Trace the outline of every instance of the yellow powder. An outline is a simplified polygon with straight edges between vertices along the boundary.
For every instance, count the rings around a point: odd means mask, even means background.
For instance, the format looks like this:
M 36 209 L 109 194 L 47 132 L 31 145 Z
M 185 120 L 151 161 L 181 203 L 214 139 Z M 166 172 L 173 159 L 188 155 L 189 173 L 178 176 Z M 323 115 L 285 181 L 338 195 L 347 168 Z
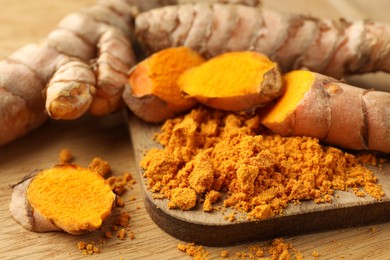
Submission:
M 270 245 L 264 246 L 256 244 L 249 246 L 243 250 L 234 254 L 237 257 L 243 259 L 260 259 L 283 260 L 287 260 L 292 259 L 299 260 L 303 259 L 302 254 L 290 243 L 286 243 L 283 238 L 278 238 L 271 241 Z M 208 252 L 203 246 L 197 245 L 193 243 L 186 243 L 188 244 L 179 243 L 177 246 L 178 250 L 186 253 L 194 259 L 207 259 L 210 257 Z M 219 257 L 224 258 L 228 258 L 230 253 L 226 250 L 222 250 Z
M 191 190 L 192 201 L 195 201 L 195 193 L 203 204 L 204 211 L 212 211 L 212 204 L 219 199 L 211 199 L 210 194 L 225 193 L 226 197 L 223 201 L 224 207 L 232 207 L 248 213 L 248 219 L 264 219 L 280 214 L 289 203 L 299 203 L 305 200 L 312 200 L 317 203 L 332 202 L 335 190 L 353 191 L 360 196 L 367 194 L 377 199 L 381 198 L 384 194 L 373 173 L 361 164 L 362 161 L 376 163 L 372 156 L 356 156 L 335 148 L 321 145 L 317 139 L 306 137 L 284 137 L 269 134 L 262 130 L 257 115 L 241 115 L 213 110 L 200 107 L 183 116 L 166 121 L 156 139 L 165 148 L 149 150 L 140 164 L 144 169 L 149 189 L 156 194 L 156 198 L 171 198 L 170 208 L 177 207 L 181 202 L 187 205 L 180 209 L 190 209 L 187 203 L 189 197 L 172 196 L 179 190 Z
M 115 194 L 120 196 L 121 195 L 128 189 L 131 189 L 134 184 L 136 183 L 131 174 L 129 173 L 125 173 L 121 176 L 112 176 L 107 179 L 107 181 L 110 185 L 112 189 Z
M 111 169 L 111 168 L 110 164 L 106 161 L 99 157 L 95 157 L 89 165 L 88 168 L 94 171 L 99 173 L 100 175 L 104 176 L 109 173 L 110 173 Z
M 62 163 L 71 163 L 73 161 L 74 157 L 69 149 L 65 148 L 61 149 L 61 150 L 59 154 L 59 162 Z
M 216 202 L 220 199 L 221 195 L 221 193 L 217 191 L 213 190 L 211 190 L 206 194 L 205 199 L 203 203 L 203 210 L 206 211 L 212 211 L 213 209 L 213 208 L 212 204 Z
M 222 250 L 220 254 L 220 257 L 222 258 L 226 258 L 230 255 L 229 254 L 227 250 Z
M 176 188 L 172 190 L 172 194 L 170 203 L 168 205 L 169 208 L 179 208 L 183 210 L 188 210 L 192 208 L 196 205 L 196 202 L 197 198 L 196 193 L 193 189 L 189 188 Z
M 184 252 L 188 255 L 193 257 L 194 260 L 203 260 L 208 259 L 209 253 L 205 250 L 203 246 L 198 246 L 193 243 L 184 244 L 180 243 L 177 247 L 179 250 Z
M 119 197 L 124 195 L 127 190 L 132 188 L 135 183 L 135 181 L 130 173 L 126 172 L 119 176 L 111 176 L 106 180 L 109 185 L 116 195 L 116 206 L 115 210 L 121 209 L 120 213 L 109 223 L 111 230 L 116 232 L 116 237 L 120 240 L 125 240 L 128 236 L 131 240 L 135 239 L 134 233 L 130 230 L 130 226 L 129 222 L 131 218 L 130 214 L 122 210 L 125 205 L 123 197 Z M 101 235 L 102 238 L 97 241 L 88 242 L 80 241 L 78 242 L 77 246 L 81 253 L 86 256 L 98 253 L 100 253 L 103 246 L 107 240 L 113 238 L 113 234 L 111 231 L 103 230 L 106 228 L 102 227 L 101 230 L 102 234 Z M 103 169 L 108 169 L 108 167 L 101 168 L 97 165 L 102 165 L 101 162 L 104 162 L 99 157 L 94 158 L 95 163 L 91 162 L 90 166 L 91 165 L 95 164 L 98 168 Z M 129 200 L 132 201 L 136 200 L 135 196 L 130 196 Z M 109 165 L 107 161 L 107 165 Z
M 120 228 L 122 229 L 119 229 L 117 233 L 117 237 L 121 240 L 125 240 L 126 238 L 127 233 L 125 229 L 124 228 Z

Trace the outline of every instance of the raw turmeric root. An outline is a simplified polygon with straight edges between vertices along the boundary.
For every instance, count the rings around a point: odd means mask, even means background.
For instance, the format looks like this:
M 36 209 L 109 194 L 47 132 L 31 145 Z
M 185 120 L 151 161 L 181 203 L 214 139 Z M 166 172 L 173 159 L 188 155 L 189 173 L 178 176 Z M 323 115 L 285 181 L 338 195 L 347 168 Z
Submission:
M 277 102 L 263 113 L 262 124 L 274 132 L 286 136 L 308 136 L 317 138 L 327 143 L 349 149 L 362 150 L 367 149 L 390 154 L 390 93 L 363 89 L 348 85 L 333 78 L 308 71 L 299 70 L 288 73 L 284 77 L 286 88 L 284 93 Z
M 268 59 L 267 57 L 259 53 L 246 51 L 247 52 L 230 52 L 214 57 L 201 65 L 188 70 L 183 73 L 178 80 L 178 84 L 181 90 L 189 96 L 210 107 L 223 110 L 231 111 L 235 111 L 251 109 L 264 105 L 279 96 L 282 92 L 283 88 L 282 78 L 277 64 Z
M 390 49 L 388 45 L 390 38 L 390 26 L 382 23 L 367 21 L 348 22 L 344 20 L 334 21 L 327 19 L 318 19 L 302 15 L 284 14 L 265 9 L 241 5 L 215 4 L 210 5 L 197 3 L 159 8 L 142 13 L 136 17 L 136 33 L 145 50 L 151 53 L 170 47 L 181 46 L 187 46 L 198 52 L 204 57 L 209 58 L 226 52 L 248 50 L 262 53 L 279 64 L 283 72 L 304 68 L 338 78 L 347 74 L 380 71 L 390 72 Z
M 87 65 L 84 74 L 90 74 L 87 82 L 71 78 L 82 69 L 76 67 L 74 74 L 55 72 L 62 75 L 63 81 L 69 83 L 54 87 L 49 81 L 47 85 L 47 93 L 54 95 L 55 99 L 47 98 L 46 103 L 46 110 L 51 117 L 57 119 L 74 119 L 80 117 L 88 110 L 95 115 L 104 115 L 116 111 L 124 105 L 121 99 L 122 90 L 126 80 L 126 73 L 135 63 L 135 59 L 130 41 L 131 33 L 130 23 L 135 12 L 130 4 L 124 1 L 119 8 L 118 1 L 106 1 L 91 6 L 80 11 L 69 14 L 60 21 L 56 29 L 49 34 L 46 40 L 50 47 L 67 56 L 76 58 Z
M 195 99 L 185 97 L 177 83 L 178 78 L 183 72 L 192 67 L 202 64 L 204 60 L 200 55 L 188 48 L 184 47 L 166 49 L 152 55 L 138 64 L 130 71 L 128 83 L 125 88 L 123 94 L 123 98 L 127 105 L 134 114 L 146 121 L 151 122 L 159 122 L 191 108 L 197 103 Z
M 13 192 L 10 204 L 10 211 L 15 220 L 20 223 L 23 227 L 32 231 L 40 232 L 55 231 L 64 231 L 74 235 L 78 235 L 93 231 L 101 226 L 103 222 L 110 214 L 115 201 L 115 195 L 112 191 L 111 187 L 100 174 L 89 169 L 70 164 L 61 164 L 48 169 L 35 171 L 13 187 Z
M 8 57 L 0 62 L 0 136 L 0 146 L 20 137 L 43 124 L 50 117 L 57 119 L 74 119 L 79 117 L 89 110 L 94 114 L 102 115 L 110 113 L 122 107 L 121 93 L 127 78 L 125 74 L 134 63 L 133 51 L 130 42 L 131 29 L 130 25 L 136 12 L 135 7 L 130 1 L 123 1 L 107 0 L 68 15 L 60 21 L 56 29 L 40 42 L 27 45 L 17 50 Z

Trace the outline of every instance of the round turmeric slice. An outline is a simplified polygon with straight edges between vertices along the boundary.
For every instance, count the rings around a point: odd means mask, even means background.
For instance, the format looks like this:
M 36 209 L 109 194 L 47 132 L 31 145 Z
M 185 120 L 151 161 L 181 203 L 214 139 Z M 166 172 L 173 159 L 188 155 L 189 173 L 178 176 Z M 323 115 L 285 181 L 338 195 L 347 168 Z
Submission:
M 162 50 L 154 54 L 137 64 L 129 73 L 129 80 L 124 89 L 123 98 L 125 102 L 133 113 L 142 119 L 149 122 L 160 122 L 177 114 L 188 110 L 196 105 L 197 101 L 193 98 L 187 97 L 183 94 L 177 84 L 177 80 L 182 73 L 188 69 L 202 64 L 205 61 L 201 55 L 187 47 L 176 47 Z
M 37 171 L 32 177 L 28 178 L 14 187 L 10 208 L 11 213 L 18 222 L 26 228 L 37 232 L 62 230 L 69 233 L 77 235 L 95 230 L 101 226 L 103 222 L 110 214 L 115 201 L 115 195 L 112 191 L 111 187 L 102 176 L 98 173 L 89 169 L 70 164 L 55 165 L 53 168 Z
M 266 56 L 256 52 L 245 51 L 239 52 L 230 52 L 219 55 L 209 60 L 198 66 L 185 71 L 178 80 L 178 84 L 182 91 L 189 96 L 210 107 L 223 110 L 232 111 L 247 110 L 263 106 L 282 94 L 283 89 L 283 85 L 281 73 L 277 64 L 273 62 Z

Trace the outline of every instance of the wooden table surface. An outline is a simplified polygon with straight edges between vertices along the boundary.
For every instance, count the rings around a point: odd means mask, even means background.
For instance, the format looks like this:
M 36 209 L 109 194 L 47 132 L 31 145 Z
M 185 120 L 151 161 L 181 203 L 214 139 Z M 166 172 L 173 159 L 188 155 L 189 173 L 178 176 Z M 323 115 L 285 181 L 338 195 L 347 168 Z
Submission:
M 76 157 L 76 163 L 86 166 L 94 156 L 99 156 L 110 162 L 115 176 L 130 171 L 134 177 L 138 176 L 124 114 L 118 114 L 102 118 L 84 117 L 74 121 L 52 121 L 30 134 L 10 144 L 0 147 L 0 259 L 76 259 L 85 258 L 75 246 L 79 240 L 92 241 L 98 239 L 98 232 L 80 237 L 59 233 L 35 233 L 25 230 L 14 221 L 8 211 L 11 192 L 10 184 L 17 182 L 25 175 L 34 169 L 48 167 L 57 162 L 60 149 L 69 148 Z M 59 20 L 67 14 L 95 2 L 91 0 L 38 0 L 34 1 L 12 0 L 0 0 L 0 57 L 5 57 L 17 48 L 46 36 Z M 379 224 L 285 238 L 290 243 L 307 258 L 312 259 L 312 252 L 317 251 L 320 255 L 318 259 L 390 259 L 390 223 Z M 94 259 L 174 259 L 191 259 L 175 247 L 180 241 L 166 234 L 155 225 L 149 217 L 144 208 L 140 185 L 136 185 L 126 194 L 125 199 L 135 195 L 136 201 L 127 200 L 126 209 L 132 216 L 130 223 L 135 236 L 135 240 L 127 240 L 110 239 L 103 247 L 101 253 L 90 256 Z M 265 0 L 263 5 L 278 10 L 303 13 L 323 17 L 355 19 L 366 18 L 390 23 L 388 13 L 390 2 L 386 0 L 326 0 L 319 1 L 301 0 Z M 221 250 L 228 250 L 231 259 L 236 259 L 235 253 L 247 250 L 248 244 L 225 248 L 206 248 L 210 255 L 210 259 L 219 259 Z M 376 79 L 376 75 L 371 78 L 350 78 L 360 84 L 387 89 L 386 80 Z M 268 241 L 259 241 L 258 244 L 263 244 Z

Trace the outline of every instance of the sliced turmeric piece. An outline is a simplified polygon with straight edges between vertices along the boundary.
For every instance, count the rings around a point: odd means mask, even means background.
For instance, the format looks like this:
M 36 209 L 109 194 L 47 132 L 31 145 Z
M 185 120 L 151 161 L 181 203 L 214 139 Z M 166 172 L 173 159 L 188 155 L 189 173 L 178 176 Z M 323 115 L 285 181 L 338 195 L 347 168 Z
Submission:
M 308 136 L 317 138 L 324 142 L 347 149 L 362 150 L 368 149 L 386 153 L 390 153 L 390 93 L 359 88 L 351 86 L 333 78 L 309 71 L 297 70 L 286 74 L 284 78 L 286 89 L 284 93 L 276 103 L 262 112 L 262 124 L 274 132 L 286 136 Z
M 27 229 L 38 232 L 51 231 L 64 231 L 74 235 L 78 235 L 95 230 L 101 226 L 103 222 L 110 214 L 115 201 L 115 195 L 112 191 L 111 187 L 100 174 L 89 169 L 72 164 L 60 164 L 48 169 L 38 170 L 21 182 L 13 187 L 13 192 L 10 207 L 10 211 L 17 222 Z
M 192 67 L 202 64 L 204 60 L 199 54 L 186 47 L 178 47 L 163 50 L 149 57 L 141 62 L 130 71 L 129 79 L 124 92 L 123 97 L 126 103 L 135 114 L 144 120 L 154 122 L 162 121 L 167 118 L 189 109 L 197 103 L 194 99 L 186 97 L 182 94 L 177 84 L 177 80 L 184 71 Z
M 279 96 L 283 91 L 282 77 L 277 64 L 273 62 L 264 55 L 254 52 L 244 51 L 242 52 L 230 52 L 214 57 L 201 65 L 188 70 L 181 75 L 178 81 L 178 84 L 184 93 L 204 104 L 214 108 L 230 111 L 245 110 L 264 105 Z

